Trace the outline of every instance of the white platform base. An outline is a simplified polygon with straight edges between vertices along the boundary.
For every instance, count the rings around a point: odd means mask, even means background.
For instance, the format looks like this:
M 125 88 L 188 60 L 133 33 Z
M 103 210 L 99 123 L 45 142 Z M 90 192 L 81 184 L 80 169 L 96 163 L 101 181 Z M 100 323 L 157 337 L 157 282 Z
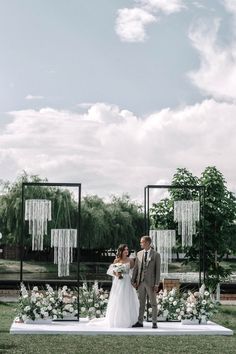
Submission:
M 210 321 L 205 325 L 183 325 L 179 322 L 162 322 L 158 323 L 158 329 L 152 329 L 152 324 L 149 322 L 145 322 L 143 328 L 107 328 L 100 326 L 92 325 L 88 325 L 88 320 L 81 318 L 80 321 L 64 322 L 53 322 L 50 324 L 37 324 L 13 323 L 10 329 L 10 334 L 57 334 L 100 335 L 158 335 L 156 336 L 165 335 L 233 335 L 233 331 Z

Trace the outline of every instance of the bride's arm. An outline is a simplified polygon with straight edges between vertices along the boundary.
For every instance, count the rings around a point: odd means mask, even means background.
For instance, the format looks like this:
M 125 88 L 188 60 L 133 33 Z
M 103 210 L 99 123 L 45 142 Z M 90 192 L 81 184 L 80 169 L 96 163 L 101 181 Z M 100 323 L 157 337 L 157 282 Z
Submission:
M 134 265 L 135 263 L 133 258 L 130 258 L 130 269 L 133 269 L 134 267 Z
M 116 257 L 111 265 L 110 263 L 110 265 L 107 271 L 107 274 L 114 277 L 114 276 L 118 276 L 118 273 L 114 271 L 114 264 L 115 264 L 119 261 Z

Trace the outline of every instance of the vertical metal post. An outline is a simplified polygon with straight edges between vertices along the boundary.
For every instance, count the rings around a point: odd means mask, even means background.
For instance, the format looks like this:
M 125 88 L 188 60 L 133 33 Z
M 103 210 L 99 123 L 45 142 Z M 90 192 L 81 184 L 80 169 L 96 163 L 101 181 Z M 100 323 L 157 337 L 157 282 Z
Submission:
M 150 208 L 149 203 L 149 186 L 147 186 L 147 226 L 146 235 L 149 235 L 150 224 L 150 220 L 149 209 Z
M 146 188 L 148 187 L 145 187 L 144 190 L 144 234 L 146 234 L 147 224 L 147 207 L 146 192 Z
M 203 281 L 205 285 L 206 275 L 206 254 L 205 237 L 205 186 L 203 186 L 203 224 L 202 228 L 203 238 L 202 236 L 203 242 Z
M 78 210 L 77 229 L 77 286 L 78 290 L 77 299 L 77 309 L 78 311 L 77 318 L 79 322 L 80 314 L 80 298 L 79 294 L 80 280 L 80 251 L 81 233 L 81 184 L 79 185 L 78 194 Z
M 21 229 L 20 246 L 20 283 L 24 282 L 23 281 L 23 264 L 24 246 L 24 213 L 25 209 L 24 202 L 24 193 L 25 185 L 23 181 L 22 186 L 22 190 L 21 207 Z
M 203 232 L 202 234 L 203 226 L 203 222 L 202 205 L 202 198 L 201 187 L 199 190 L 199 199 L 200 207 L 199 214 L 200 212 L 199 229 L 199 285 L 198 283 L 199 289 L 201 286 L 201 276 L 203 260 Z

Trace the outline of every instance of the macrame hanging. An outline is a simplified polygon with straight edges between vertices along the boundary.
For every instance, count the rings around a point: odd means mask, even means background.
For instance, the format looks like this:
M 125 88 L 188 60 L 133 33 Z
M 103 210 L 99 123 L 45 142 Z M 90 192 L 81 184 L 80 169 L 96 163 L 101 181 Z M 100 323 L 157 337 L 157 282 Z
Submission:
M 168 266 L 170 262 L 171 264 L 172 258 L 172 249 L 176 244 L 176 231 L 174 230 L 150 230 L 149 233 L 150 237 L 151 237 L 154 248 L 159 254 L 160 252 L 161 262 L 161 273 L 164 274 L 168 274 Z
M 73 248 L 77 248 L 77 229 L 72 229 L 71 226 L 70 216 L 67 197 L 65 195 L 65 200 L 64 202 L 68 220 L 69 228 L 56 228 L 58 221 L 60 209 L 62 202 L 59 205 L 56 222 L 55 223 L 55 228 L 51 230 L 51 247 L 54 247 L 54 264 L 58 264 L 58 277 L 69 276 L 69 266 L 73 261 Z
M 43 251 L 43 239 L 44 235 L 47 235 L 47 221 L 51 221 L 51 201 L 44 199 L 29 199 L 25 201 L 25 220 L 29 221 L 29 232 L 32 236 L 32 250 L 38 250 Z
M 188 246 L 192 246 L 192 236 L 196 234 L 196 222 L 200 220 L 200 205 L 199 201 L 186 200 L 182 200 L 180 201 L 175 201 L 174 204 L 174 221 L 179 223 L 178 224 L 178 235 L 182 235 L 182 247 Z
M 77 229 L 51 229 L 51 247 L 54 247 L 54 264 L 58 264 L 58 277 L 69 276 L 69 264 L 73 262 L 73 248 L 77 248 Z

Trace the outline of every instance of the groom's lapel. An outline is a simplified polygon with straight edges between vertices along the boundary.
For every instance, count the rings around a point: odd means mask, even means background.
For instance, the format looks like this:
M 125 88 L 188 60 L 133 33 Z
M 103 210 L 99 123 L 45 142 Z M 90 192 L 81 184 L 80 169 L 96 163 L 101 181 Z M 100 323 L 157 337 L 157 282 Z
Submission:
M 138 255 L 139 260 L 142 264 L 143 257 L 144 255 L 144 251 L 141 251 Z
M 147 260 L 146 267 L 148 267 L 149 263 L 153 256 L 153 249 L 151 249 L 149 255 L 149 256 Z

